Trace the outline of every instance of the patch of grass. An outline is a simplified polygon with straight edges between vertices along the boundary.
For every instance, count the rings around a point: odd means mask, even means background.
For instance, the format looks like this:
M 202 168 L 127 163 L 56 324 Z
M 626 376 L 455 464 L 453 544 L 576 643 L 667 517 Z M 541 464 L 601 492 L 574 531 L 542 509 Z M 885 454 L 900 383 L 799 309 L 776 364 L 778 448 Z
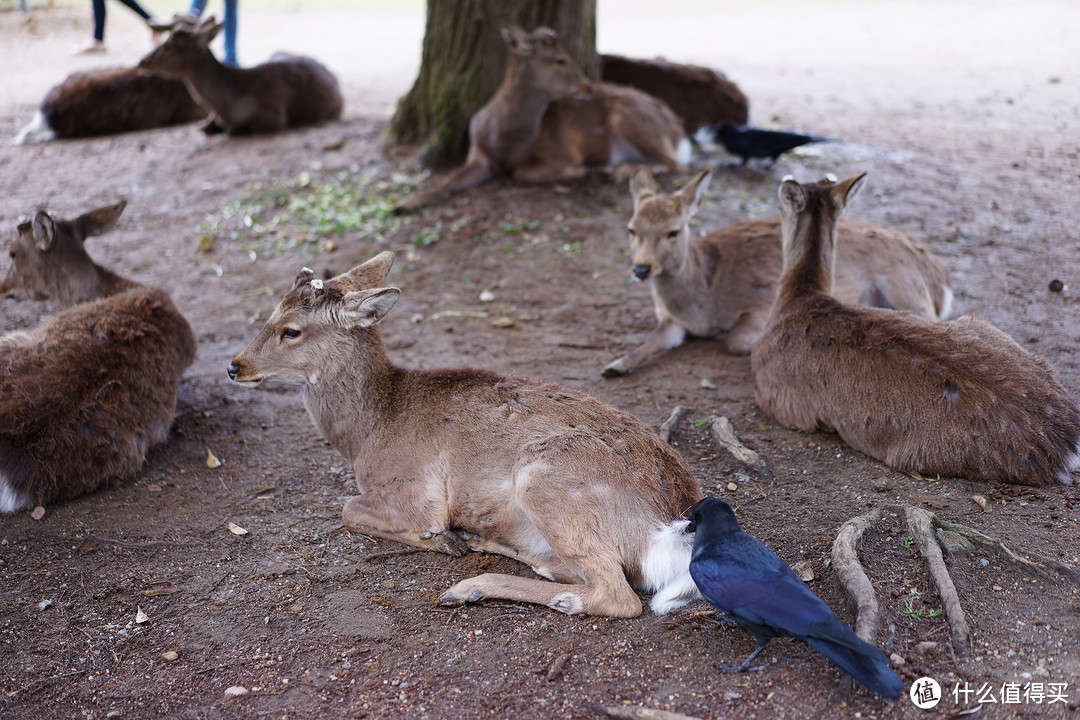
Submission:
M 247 248 L 264 256 L 301 246 L 308 251 L 317 252 L 331 241 L 354 235 L 384 245 L 401 227 L 403 219 L 393 213 L 394 204 L 416 187 L 418 179 L 395 174 L 389 179 L 371 175 L 356 177 L 345 170 L 327 178 L 317 178 L 304 171 L 291 181 L 253 184 L 243 198 L 225 205 L 220 212 L 207 216 L 199 229 L 200 233 L 228 239 L 258 241 Z M 414 243 L 418 248 L 432 243 L 439 239 L 431 228 L 425 228 Z
M 697 428 L 701 428 L 707 426 L 709 422 L 709 418 L 701 418 L 703 419 L 694 420 L 692 424 Z
M 940 607 L 929 611 L 922 608 L 915 608 L 913 604 L 912 600 L 908 599 L 904 601 L 905 608 L 899 612 L 900 615 L 917 621 L 923 621 L 937 618 L 943 613 Z

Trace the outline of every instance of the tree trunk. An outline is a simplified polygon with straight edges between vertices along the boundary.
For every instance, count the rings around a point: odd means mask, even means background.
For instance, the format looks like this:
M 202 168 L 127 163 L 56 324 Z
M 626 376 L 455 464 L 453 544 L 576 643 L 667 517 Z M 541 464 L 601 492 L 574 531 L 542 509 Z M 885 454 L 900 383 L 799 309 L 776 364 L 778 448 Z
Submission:
M 503 79 L 508 54 L 500 33 L 501 26 L 515 24 L 529 32 L 540 25 L 555 29 L 563 46 L 587 76 L 594 80 L 598 78 L 599 62 L 595 47 L 596 17 L 596 0 L 428 0 L 426 28 L 420 72 L 412 90 L 400 100 L 388 132 L 391 144 L 418 146 L 421 163 L 430 167 L 448 167 L 462 162 L 469 148 L 468 127 L 470 117 L 491 98 Z

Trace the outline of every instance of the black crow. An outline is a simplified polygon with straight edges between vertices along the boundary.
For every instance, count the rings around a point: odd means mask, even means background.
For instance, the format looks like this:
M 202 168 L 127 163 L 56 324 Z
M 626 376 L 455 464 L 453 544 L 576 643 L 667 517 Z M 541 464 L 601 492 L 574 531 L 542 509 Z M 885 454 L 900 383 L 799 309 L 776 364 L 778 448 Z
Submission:
M 741 157 L 744 166 L 750 158 L 771 158 L 773 162 L 782 154 L 797 147 L 814 142 L 828 142 L 829 139 L 780 131 L 772 131 L 738 126 L 725 122 L 712 127 L 716 137 L 728 152 Z
M 743 671 L 774 637 L 788 635 L 804 640 L 861 683 L 887 698 L 898 698 L 904 693 L 904 683 L 890 668 L 888 659 L 880 650 L 857 637 L 792 571 L 787 564 L 761 542 L 741 530 L 732 510 L 726 502 L 709 496 L 692 507 L 688 532 L 696 531 L 689 572 L 705 598 L 756 639 L 758 646 L 741 664 L 728 668 L 717 666 L 723 672 Z

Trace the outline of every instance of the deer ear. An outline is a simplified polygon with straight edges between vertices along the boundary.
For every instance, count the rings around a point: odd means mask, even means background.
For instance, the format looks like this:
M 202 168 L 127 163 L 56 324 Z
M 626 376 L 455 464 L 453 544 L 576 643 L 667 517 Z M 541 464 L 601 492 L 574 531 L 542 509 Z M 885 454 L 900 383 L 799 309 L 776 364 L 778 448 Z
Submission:
M 530 54 L 533 49 L 529 36 L 519 27 L 515 25 L 501 27 L 500 33 L 510 52 L 517 54 Z
M 703 170 L 686 184 L 677 194 L 684 206 L 688 206 L 688 216 L 692 217 L 697 211 L 701 201 L 708 187 L 711 177 L 711 170 L 707 168 Z
M 382 287 L 395 259 L 394 253 L 390 251 L 383 251 L 366 262 L 354 268 L 340 278 L 346 286 L 353 290 L 367 290 Z
M 216 23 L 212 15 L 200 25 L 195 34 L 195 38 L 198 45 L 205 47 L 216 37 L 223 27 L 224 24 Z
M 833 191 L 842 206 L 845 207 L 862 189 L 866 183 L 867 173 L 865 172 L 847 179 L 838 184 Z
M 86 237 L 97 236 L 109 231 L 115 226 L 120 216 L 126 207 L 127 201 L 121 200 L 113 204 L 96 208 L 80 216 L 73 223 L 79 231 L 78 235 L 81 239 Z
M 629 189 L 635 205 L 647 198 L 656 194 L 657 187 L 655 179 L 651 172 L 646 167 L 640 167 L 630 180 Z
M 32 230 L 34 243 L 38 250 L 42 252 L 48 251 L 53 245 L 55 237 L 55 224 L 52 218 L 44 211 L 38 211 L 35 215 L 32 225 Z
M 784 178 L 779 189 L 779 197 L 781 208 L 786 211 L 797 213 L 804 209 L 806 202 L 806 194 L 804 188 L 790 176 Z
M 397 301 L 400 295 L 400 290 L 396 288 L 379 288 L 374 290 L 362 290 L 346 293 L 342 299 L 341 312 L 334 314 L 343 330 L 349 330 L 369 327 L 376 324 L 382 320 Z

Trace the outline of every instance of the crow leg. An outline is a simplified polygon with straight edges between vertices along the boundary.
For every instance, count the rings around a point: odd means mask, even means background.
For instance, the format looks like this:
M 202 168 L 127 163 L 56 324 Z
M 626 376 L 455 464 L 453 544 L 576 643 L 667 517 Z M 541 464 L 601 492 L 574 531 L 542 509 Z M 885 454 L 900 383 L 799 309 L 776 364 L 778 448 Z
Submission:
M 767 647 L 768 642 L 758 645 L 755 649 L 747 658 L 737 665 L 733 666 L 726 666 L 715 664 L 714 666 L 720 673 L 737 673 L 745 671 L 757 671 L 765 669 L 765 666 L 749 667 L 751 662 Z

